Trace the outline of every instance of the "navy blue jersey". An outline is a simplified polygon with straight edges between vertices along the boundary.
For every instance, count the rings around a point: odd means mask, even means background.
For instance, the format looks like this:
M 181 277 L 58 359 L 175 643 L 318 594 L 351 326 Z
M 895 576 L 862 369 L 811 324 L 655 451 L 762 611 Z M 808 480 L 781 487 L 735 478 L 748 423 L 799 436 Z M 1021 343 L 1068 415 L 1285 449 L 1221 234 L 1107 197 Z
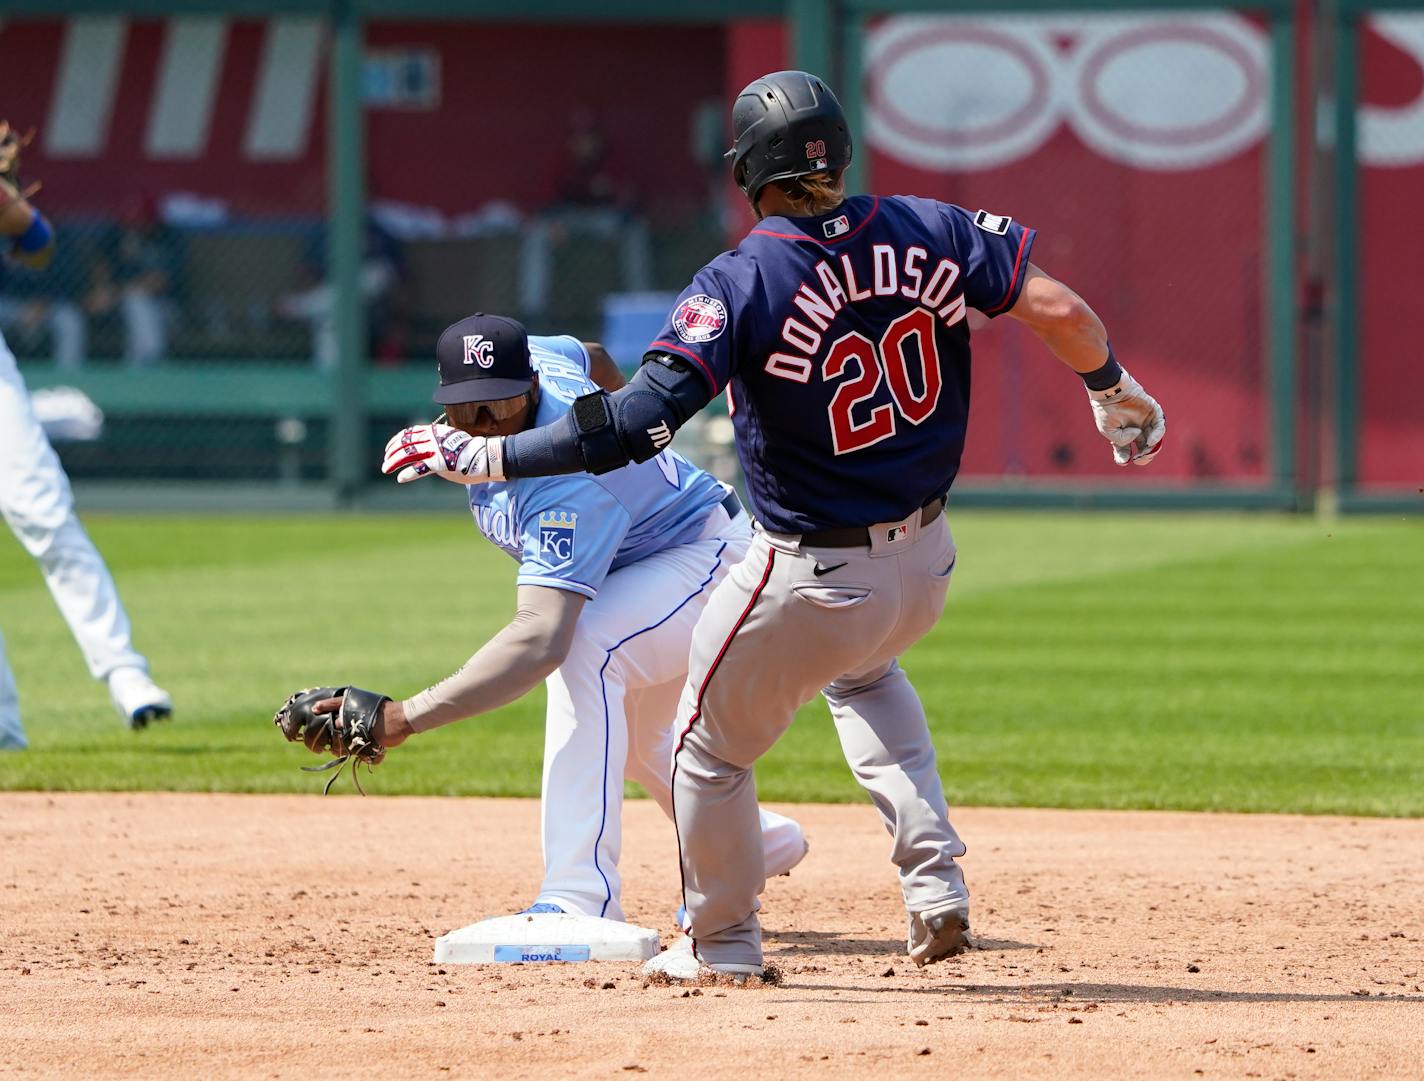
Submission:
M 808 218 L 767 217 L 731 252 L 724 253 L 698 272 L 650 349 L 690 358 L 717 394 L 727 386 L 739 453 L 754 514 L 768 529 L 786 534 L 896 520 L 947 492 L 957 472 L 965 438 L 970 396 L 970 336 L 965 316 L 968 306 L 992 317 L 1012 308 L 1023 285 L 1035 232 L 999 215 L 919 198 L 862 196 L 849 199 L 830 214 Z

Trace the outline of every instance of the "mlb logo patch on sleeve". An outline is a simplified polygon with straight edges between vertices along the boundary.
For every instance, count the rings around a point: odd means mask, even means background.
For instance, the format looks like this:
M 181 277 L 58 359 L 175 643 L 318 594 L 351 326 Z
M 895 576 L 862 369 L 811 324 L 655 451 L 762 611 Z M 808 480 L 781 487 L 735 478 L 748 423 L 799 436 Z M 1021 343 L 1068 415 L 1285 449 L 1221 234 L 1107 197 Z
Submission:
M 981 209 L 976 214 L 974 220 L 975 225 L 987 232 L 997 235 L 1005 235 L 1012 220 L 1011 217 L 993 214 Z
M 572 561 L 575 546 L 577 514 L 573 512 L 559 511 L 543 511 L 539 519 L 539 558 L 549 566 L 557 566 Z

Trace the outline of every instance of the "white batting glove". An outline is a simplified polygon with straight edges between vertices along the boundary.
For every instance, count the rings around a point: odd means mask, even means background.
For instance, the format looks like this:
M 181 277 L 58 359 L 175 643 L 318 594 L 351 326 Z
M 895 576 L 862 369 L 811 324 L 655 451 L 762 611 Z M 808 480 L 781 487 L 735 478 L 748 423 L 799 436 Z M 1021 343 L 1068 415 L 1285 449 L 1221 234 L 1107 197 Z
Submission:
M 472 436 L 454 427 L 442 424 L 430 424 L 406 428 L 391 438 L 386 445 L 381 473 L 388 475 L 395 474 L 398 483 L 407 483 L 429 475 L 436 475 L 454 483 L 469 485 L 502 480 L 502 439 Z
M 1113 445 L 1113 456 L 1116 464 L 1144 466 L 1150 463 L 1162 447 L 1166 426 L 1165 416 L 1160 406 L 1127 371 L 1123 370 L 1120 380 L 1112 387 L 1101 391 L 1087 390 L 1098 431 Z

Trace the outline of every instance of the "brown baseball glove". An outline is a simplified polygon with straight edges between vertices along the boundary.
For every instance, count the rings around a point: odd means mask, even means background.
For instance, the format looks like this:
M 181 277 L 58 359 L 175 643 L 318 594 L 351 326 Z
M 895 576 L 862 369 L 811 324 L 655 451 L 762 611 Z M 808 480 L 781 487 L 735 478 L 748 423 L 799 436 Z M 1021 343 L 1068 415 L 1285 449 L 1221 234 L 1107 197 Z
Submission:
M 376 738 L 376 731 L 387 696 L 351 686 L 310 688 L 291 695 L 274 716 L 274 723 L 289 741 L 302 741 L 314 753 L 335 755 L 332 760 L 320 766 L 301 767 L 307 771 L 318 772 L 336 768 L 323 790 L 328 793 L 347 759 L 355 758 L 352 773 L 357 789 L 364 795 L 357 773 L 357 766 L 364 762 L 369 769 L 382 761 L 386 752 Z M 321 701 L 340 698 L 340 707 L 330 712 L 317 712 L 315 708 Z

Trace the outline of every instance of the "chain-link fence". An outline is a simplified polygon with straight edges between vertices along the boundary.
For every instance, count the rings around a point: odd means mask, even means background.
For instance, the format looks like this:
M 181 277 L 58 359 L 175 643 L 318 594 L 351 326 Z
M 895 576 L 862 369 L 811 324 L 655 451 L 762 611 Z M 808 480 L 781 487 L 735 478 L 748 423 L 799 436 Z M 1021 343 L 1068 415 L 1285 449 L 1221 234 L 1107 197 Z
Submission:
M 565 23 L 531 9 L 526 22 L 368 18 L 361 29 L 359 169 L 333 171 L 333 21 L 317 15 L 227 18 L 216 0 L 213 15 L 9 17 L 0 25 L 1 117 L 38 133 L 25 161 L 61 242 L 48 272 L 0 267 L 0 326 L 36 391 L 68 384 L 91 396 L 106 416 L 97 439 L 72 398 L 40 394 L 74 478 L 328 482 L 337 388 L 347 386 L 329 248 L 335 181 L 360 172 L 363 240 L 355 278 L 364 308 L 364 445 L 372 457 L 391 429 L 429 412 L 432 346 L 442 327 L 476 310 L 516 315 L 533 331 L 600 340 L 630 369 L 695 269 L 741 236 L 750 220 L 723 163 L 728 102 L 744 83 L 805 46 L 790 20 Z M 1300 52 L 1276 33 L 1314 34 L 1273 1 L 1264 15 L 1250 9 L 1013 15 L 880 14 L 875 0 L 853 0 L 841 41 L 843 94 L 858 130 L 858 179 L 869 191 L 919 193 L 1015 217 L 1040 230 L 1033 260 L 1083 293 L 1107 321 L 1118 356 L 1169 405 L 1171 449 L 1150 472 L 1116 474 L 1076 403 L 1074 379 L 1010 318 L 976 326 L 975 402 L 963 487 L 1075 492 L 1096 484 L 1250 496 L 1292 484 L 1291 196 L 1295 152 L 1283 98 L 1308 99 L 1312 74 L 1279 67 Z M 1418 14 L 1371 15 L 1363 38 L 1361 355 L 1365 375 L 1356 449 L 1365 483 L 1410 483 L 1417 475 L 1417 412 L 1394 388 L 1410 352 L 1407 260 L 1392 240 L 1419 219 L 1416 90 L 1424 52 Z M 728 424 L 716 414 L 685 444 L 729 471 Z M 649 57 L 675 58 L 677 77 L 649 82 Z
M 1104 319 L 1118 358 L 1168 406 L 1171 448 L 1147 475 L 1113 476 L 1114 483 L 1260 485 L 1270 480 L 1272 427 L 1269 377 L 1267 199 L 1272 53 L 1268 28 L 1246 14 L 1209 12 L 886 17 L 869 25 L 864 46 L 865 124 L 873 152 L 872 182 L 879 191 L 911 191 L 1017 218 L 1039 230 L 1032 261 L 1082 294 Z M 1080 483 L 1115 471 L 1093 430 L 1081 424 L 1074 379 L 1024 327 L 1005 317 L 975 326 L 975 409 L 963 471 L 967 482 Z
M 1352 444 L 1344 448 L 1349 478 L 1362 489 L 1419 492 L 1424 486 L 1424 394 L 1418 390 L 1418 271 L 1401 261 L 1400 238 L 1424 236 L 1424 55 L 1424 11 L 1378 11 L 1359 17 L 1355 38 L 1359 96 L 1355 130 L 1358 203 L 1356 223 L 1359 307 L 1350 340 L 1341 346 L 1357 350 L 1358 375 L 1353 392 L 1353 415 L 1342 419 L 1343 437 Z
M 0 271 L 0 324 L 32 387 L 74 386 L 98 402 L 105 415 L 101 433 L 85 429 L 82 404 L 66 394 L 39 393 L 37 398 L 72 477 L 273 479 L 323 476 L 322 420 L 298 408 L 298 388 L 283 389 L 287 375 L 330 365 L 330 298 L 325 259 L 326 179 L 321 139 L 324 25 L 317 19 L 238 20 L 214 16 L 150 19 L 96 16 L 7 20 L 0 30 L 1 115 L 36 134 L 24 157 L 26 171 L 43 185 L 33 202 L 54 222 L 59 243 L 49 268 L 34 273 L 7 261 Z
M 6 262 L 0 273 L 0 325 L 33 387 L 74 386 L 98 400 L 107 417 L 97 438 L 65 395 L 39 394 L 72 477 L 318 480 L 326 476 L 326 411 L 337 354 L 334 294 L 327 270 L 327 30 L 323 19 L 132 18 L 80 17 L 7 21 L 0 29 L 0 62 L 7 76 L 0 115 L 38 131 L 25 165 L 45 186 L 35 201 L 57 225 L 60 249 L 50 269 L 36 273 Z M 369 444 L 378 447 L 392 428 L 428 411 L 424 379 L 440 329 L 477 309 L 515 315 L 535 333 L 567 333 L 604 342 L 624 366 L 635 366 L 677 293 L 698 267 L 724 248 L 724 26 L 569 26 L 375 22 L 366 24 L 362 83 L 369 199 L 359 283 L 366 310 L 367 354 L 377 374 L 405 370 L 410 377 L 375 383 L 397 394 L 372 393 Z M 654 94 L 628 96 L 625 87 L 650 54 L 673 52 L 689 31 L 705 46 L 686 54 L 677 79 Z M 527 78 L 532 57 L 558 80 Z

